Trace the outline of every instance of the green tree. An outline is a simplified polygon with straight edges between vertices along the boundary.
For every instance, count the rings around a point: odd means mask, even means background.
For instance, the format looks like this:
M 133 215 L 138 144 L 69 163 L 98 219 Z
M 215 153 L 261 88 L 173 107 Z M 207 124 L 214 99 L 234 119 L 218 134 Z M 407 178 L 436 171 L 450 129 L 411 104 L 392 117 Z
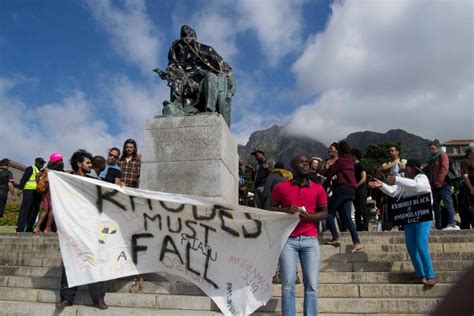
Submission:
M 400 142 L 387 142 L 383 143 L 377 144 L 372 144 L 368 146 L 366 154 L 362 160 L 365 165 L 367 169 L 367 174 L 374 176 L 376 175 L 378 170 L 384 162 L 390 160 L 389 148 L 395 146 L 400 146 Z

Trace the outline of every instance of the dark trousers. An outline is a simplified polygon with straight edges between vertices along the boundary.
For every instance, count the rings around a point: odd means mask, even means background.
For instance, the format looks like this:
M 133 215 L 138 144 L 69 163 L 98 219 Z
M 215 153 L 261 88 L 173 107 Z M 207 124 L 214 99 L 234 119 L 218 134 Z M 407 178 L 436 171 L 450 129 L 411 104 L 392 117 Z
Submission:
M 359 231 L 368 231 L 369 216 L 368 212 L 367 203 L 367 189 L 364 185 L 356 190 L 356 194 L 354 199 L 355 215 L 356 229 Z
M 474 195 L 471 195 L 467 187 L 463 186 L 460 191 L 459 198 L 459 213 L 461 221 L 461 229 L 471 229 L 471 224 L 474 229 Z
M 17 221 L 17 225 L 16 232 L 32 232 L 34 224 L 38 214 L 41 200 L 41 195 L 35 190 L 23 190 L 23 200 L 20 209 L 19 216 Z
M 261 187 L 257 187 L 254 189 L 254 193 L 255 205 L 257 208 L 264 209 L 265 207 L 265 202 L 263 198 L 263 192 L 264 186 L 259 186 Z
M 443 201 L 444 207 L 448 216 L 448 225 L 455 225 L 454 218 L 454 210 L 453 201 L 451 195 L 452 195 L 450 186 L 446 184 L 439 188 L 432 188 L 433 202 L 433 210 L 435 218 L 435 226 L 438 230 L 444 228 L 442 220 L 442 211 L 440 206 L 440 202 Z
M 8 192 L 5 194 L 1 193 L 0 196 L 0 218 L 3 217 L 6 203 L 7 202 Z
M 391 231 L 393 227 L 393 219 L 391 215 L 389 213 L 389 202 L 387 198 L 388 197 L 383 197 L 382 202 L 382 210 L 381 208 L 382 214 L 382 230 L 385 231 Z
M 61 301 L 67 300 L 68 302 L 73 303 L 78 290 L 78 286 L 74 287 L 68 287 L 68 283 L 64 266 L 62 269 L 61 284 L 60 295 Z M 104 282 L 99 282 L 95 283 L 88 284 L 89 293 L 91 297 L 93 304 L 99 303 L 99 300 L 103 300 L 105 296 L 105 286 Z
M 337 212 L 341 218 L 341 220 L 350 232 L 353 243 L 356 244 L 360 243 L 360 241 L 354 224 L 351 218 L 352 202 L 354 198 L 354 194 L 350 194 L 343 192 L 339 191 L 336 189 L 333 194 L 329 199 L 328 204 L 328 216 L 326 221 L 328 229 L 330 230 L 333 238 L 333 240 L 337 240 L 339 237 L 337 230 L 335 226 L 334 218 Z

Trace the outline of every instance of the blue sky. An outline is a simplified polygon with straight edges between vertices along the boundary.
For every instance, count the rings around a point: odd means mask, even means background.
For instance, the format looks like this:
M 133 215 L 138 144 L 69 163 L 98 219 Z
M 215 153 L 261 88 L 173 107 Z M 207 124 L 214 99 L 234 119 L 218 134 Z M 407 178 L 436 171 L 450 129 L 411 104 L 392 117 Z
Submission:
M 156 1 L 107 1 L 8 0 L 0 2 L 0 156 L 28 163 L 37 155 L 47 156 L 56 150 L 68 157 L 76 148 L 86 148 L 94 154 L 105 155 L 109 147 L 122 145 L 124 139 L 134 137 L 141 144 L 146 120 L 161 112 L 161 102 L 169 96 L 168 88 L 152 71 L 155 67 L 166 68 L 169 45 L 179 36 L 180 25 L 187 24 L 196 29 L 199 41 L 214 47 L 233 67 L 237 84 L 232 113 L 232 133 L 238 142 L 244 144 L 252 132 L 276 124 L 284 125 L 288 133 L 309 136 L 326 143 L 343 138 L 350 132 L 365 130 L 383 132 L 397 127 L 427 138 L 474 138 L 473 75 L 473 29 L 472 2 L 467 0 L 333 1 L 314 0 Z

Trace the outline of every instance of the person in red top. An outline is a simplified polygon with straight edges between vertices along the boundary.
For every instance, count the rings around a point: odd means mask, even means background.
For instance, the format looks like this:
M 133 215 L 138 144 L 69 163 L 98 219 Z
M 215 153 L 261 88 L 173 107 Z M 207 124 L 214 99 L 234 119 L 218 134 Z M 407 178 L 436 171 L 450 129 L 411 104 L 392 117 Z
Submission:
M 295 283 L 298 259 L 300 259 L 302 269 L 304 286 L 304 315 L 317 315 L 317 305 L 318 279 L 320 263 L 320 252 L 318 238 L 318 222 L 325 219 L 328 213 L 327 206 L 327 196 L 322 186 L 309 180 L 309 168 L 308 159 L 303 156 L 297 156 L 290 160 L 294 178 L 292 180 L 280 183 L 275 188 L 272 194 L 272 210 L 300 216 L 300 221 L 290 235 L 284 246 L 280 255 L 280 268 L 282 303 L 282 315 L 295 315 Z
M 359 239 L 357 231 L 351 217 L 352 207 L 352 202 L 355 197 L 355 189 L 357 185 L 354 172 L 354 165 L 350 153 L 350 145 L 344 141 L 338 142 L 339 157 L 334 164 L 330 166 L 326 174 L 327 179 L 323 185 L 326 187 L 330 185 L 330 181 L 335 175 L 337 178 L 333 184 L 333 193 L 329 200 L 328 207 L 328 211 L 327 226 L 330 230 L 333 237 L 332 240 L 326 243 L 336 246 L 340 246 L 339 236 L 334 222 L 334 218 L 337 211 L 345 227 L 349 229 L 354 246 L 352 252 L 359 252 L 363 251 L 363 247 Z
M 459 230 L 460 228 L 455 224 L 454 215 L 454 208 L 451 194 L 451 185 L 447 183 L 446 179 L 449 171 L 449 158 L 447 154 L 441 150 L 441 143 L 436 139 L 429 144 L 429 150 L 431 155 L 428 161 L 428 171 L 433 197 L 433 209 L 435 220 L 435 226 L 438 230 L 443 229 L 441 210 L 440 203 L 442 200 L 447 211 L 448 219 L 448 225 L 443 230 Z

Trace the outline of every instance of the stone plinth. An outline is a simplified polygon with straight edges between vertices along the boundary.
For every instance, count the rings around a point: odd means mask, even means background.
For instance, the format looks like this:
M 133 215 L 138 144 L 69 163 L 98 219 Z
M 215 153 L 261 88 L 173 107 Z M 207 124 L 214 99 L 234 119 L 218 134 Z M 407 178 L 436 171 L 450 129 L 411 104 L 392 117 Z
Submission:
M 207 114 L 181 117 L 159 117 L 149 120 L 145 131 L 142 156 L 140 188 L 163 192 L 195 195 L 213 199 L 224 202 L 238 204 L 238 159 L 237 146 L 230 133 L 229 129 L 221 115 L 217 114 Z

